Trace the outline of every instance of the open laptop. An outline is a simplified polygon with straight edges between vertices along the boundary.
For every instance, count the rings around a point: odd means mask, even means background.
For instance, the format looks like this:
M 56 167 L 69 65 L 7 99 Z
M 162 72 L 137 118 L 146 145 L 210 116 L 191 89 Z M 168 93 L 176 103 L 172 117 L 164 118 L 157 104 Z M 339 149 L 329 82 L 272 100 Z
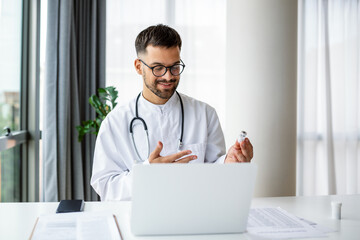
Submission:
M 233 164 L 165 164 L 135 165 L 133 169 L 133 190 L 132 197 L 131 230 L 134 235 L 160 235 L 193 234 L 234 233 L 240 233 L 246 230 L 248 215 L 254 188 L 257 169 L 253 163 L 235 163 Z

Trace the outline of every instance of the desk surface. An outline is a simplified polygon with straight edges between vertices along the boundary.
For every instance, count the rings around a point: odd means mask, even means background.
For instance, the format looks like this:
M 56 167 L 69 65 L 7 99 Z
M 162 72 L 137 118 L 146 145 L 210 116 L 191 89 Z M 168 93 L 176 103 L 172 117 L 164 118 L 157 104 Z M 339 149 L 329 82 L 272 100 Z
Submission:
M 329 234 L 327 239 L 359 239 L 360 233 L 360 195 L 336 195 L 332 196 L 296 197 L 253 198 L 252 207 L 280 207 L 298 216 L 328 227 L 337 231 Z M 58 203 L 52 202 L 50 203 L 0 203 L 0 239 L 28 239 L 36 219 L 39 215 L 55 213 Z M 231 239 L 253 239 L 246 234 L 205 235 L 187 236 L 174 236 L 170 237 L 166 236 L 158 237 L 135 237 L 131 234 L 129 223 L 131 202 L 118 202 L 86 202 L 84 211 L 100 211 L 109 210 L 117 216 L 123 236 L 125 240 L 138 239 L 143 239 L 152 240 L 159 239 L 163 240 L 168 239 L 195 239 L 200 240 Z M 338 201 L 342 202 L 342 220 L 331 220 L 331 201 Z

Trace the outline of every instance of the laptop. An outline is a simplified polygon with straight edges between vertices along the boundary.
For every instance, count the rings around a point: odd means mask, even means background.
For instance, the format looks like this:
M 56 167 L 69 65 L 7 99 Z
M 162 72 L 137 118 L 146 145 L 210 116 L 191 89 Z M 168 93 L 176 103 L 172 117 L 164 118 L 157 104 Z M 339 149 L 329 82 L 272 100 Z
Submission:
M 246 230 L 249 211 L 254 189 L 257 168 L 254 163 L 234 163 L 230 164 L 163 164 L 135 165 L 133 169 L 133 186 L 131 220 L 131 230 L 134 235 L 171 235 L 194 234 L 240 233 Z

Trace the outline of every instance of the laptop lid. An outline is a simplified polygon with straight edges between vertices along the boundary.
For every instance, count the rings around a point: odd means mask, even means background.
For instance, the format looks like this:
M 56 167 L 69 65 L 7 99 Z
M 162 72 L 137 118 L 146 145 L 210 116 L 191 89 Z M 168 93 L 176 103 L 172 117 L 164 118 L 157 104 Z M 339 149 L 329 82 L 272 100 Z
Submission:
M 254 188 L 257 168 L 253 163 L 234 163 L 232 164 L 165 164 L 135 165 L 133 169 L 133 189 L 132 198 L 131 229 L 134 235 L 158 235 L 191 234 L 234 233 L 240 233 L 246 230 L 248 215 Z

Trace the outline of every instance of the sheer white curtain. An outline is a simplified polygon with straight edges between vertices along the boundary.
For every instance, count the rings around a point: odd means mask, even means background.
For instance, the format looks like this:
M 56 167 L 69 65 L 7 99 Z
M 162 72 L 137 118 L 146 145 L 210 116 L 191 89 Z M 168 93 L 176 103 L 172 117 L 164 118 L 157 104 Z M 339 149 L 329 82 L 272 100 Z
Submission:
M 299 0 L 299 39 L 298 104 L 298 142 L 297 161 L 298 165 L 297 180 L 297 195 L 347 194 L 360 193 L 360 35 L 360 3 L 356 0 Z
M 226 24 L 226 0 L 184 0 L 180 1 L 170 0 L 136 0 L 107 0 L 107 33 L 106 80 L 106 84 L 115 86 L 119 92 L 118 104 L 122 104 L 135 97 L 142 89 L 142 78 L 135 72 L 134 63 L 136 56 L 134 44 L 137 34 L 148 26 L 160 23 L 168 25 L 176 29 L 182 37 L 183 43 L 181 57 L 186 66 L 181 78 L 178 90 L 183 93 L 208 103 L 216 109 L 223 127 L 225 123 L 225 58 Z

